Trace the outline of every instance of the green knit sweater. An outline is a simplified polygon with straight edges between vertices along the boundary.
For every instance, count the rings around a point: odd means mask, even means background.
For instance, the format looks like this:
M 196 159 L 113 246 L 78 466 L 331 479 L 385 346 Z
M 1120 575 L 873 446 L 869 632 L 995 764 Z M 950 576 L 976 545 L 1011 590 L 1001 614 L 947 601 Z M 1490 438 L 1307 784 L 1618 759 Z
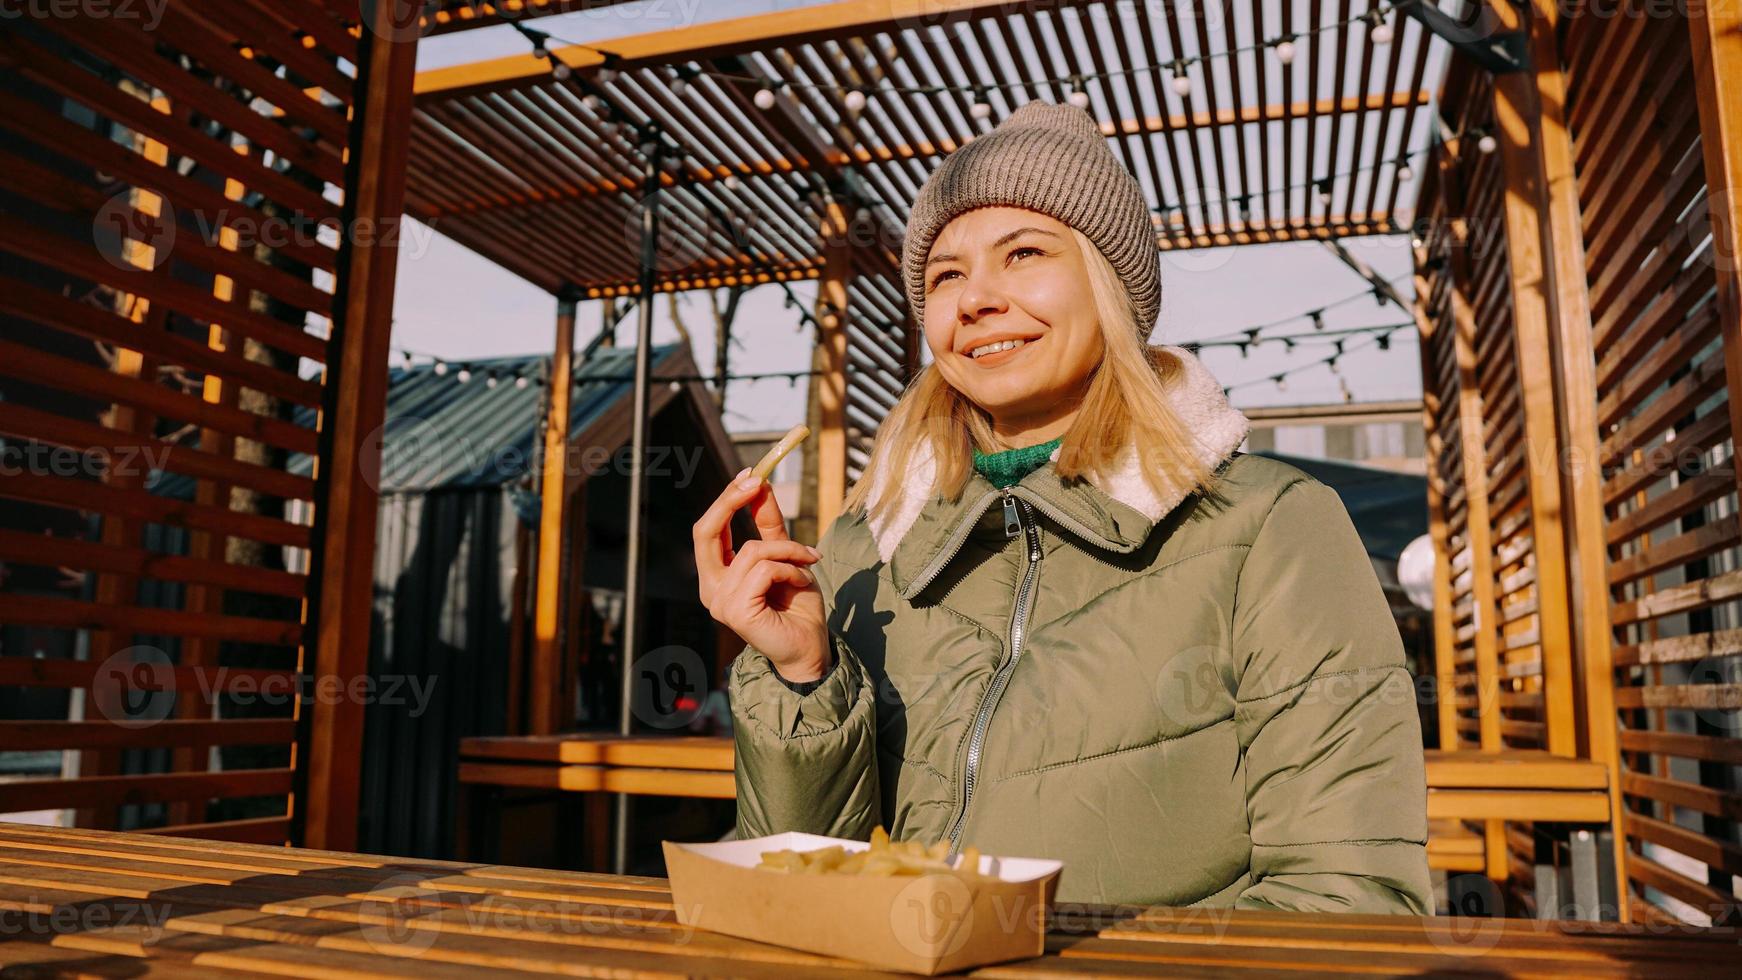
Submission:
M 975 449 L 973 456 L 974 468 L 995 486 L 1001 489 L 1014 485 L 1029 473 L 1047 462 L 1052 452 L 1062 444 L 1062 437 L 1041 444 L 1011 449 L 993 453 L 984 453 Z

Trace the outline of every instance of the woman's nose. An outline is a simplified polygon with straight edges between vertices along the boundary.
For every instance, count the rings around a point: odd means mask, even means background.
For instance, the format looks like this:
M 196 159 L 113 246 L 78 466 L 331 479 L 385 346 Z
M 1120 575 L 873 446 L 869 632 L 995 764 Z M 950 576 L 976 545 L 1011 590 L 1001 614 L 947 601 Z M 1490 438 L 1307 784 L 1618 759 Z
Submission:
M 984 316 L 1001 312 L 1007 309 L 1008 303 L 1003 289 L 994 277 L 977 276 L 969 279 L 958 292 L 958 316 L 961 322 L 970 323 Z

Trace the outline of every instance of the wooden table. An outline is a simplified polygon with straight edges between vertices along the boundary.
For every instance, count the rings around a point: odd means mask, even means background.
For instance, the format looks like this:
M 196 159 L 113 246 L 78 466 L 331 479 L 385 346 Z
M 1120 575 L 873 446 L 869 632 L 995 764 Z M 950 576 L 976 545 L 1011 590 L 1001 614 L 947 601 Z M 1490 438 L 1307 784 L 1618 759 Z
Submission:
M 0 823 L 0 972 L 7 976 L 188 977 L 282 976 L 459 978 L 514 971 L 585 976 L 887 977 L 853 963 L 699 931 L 677 925 L 663 879 L 623 877 Z M 1046 956 L 981 969 L 972 976 L 993 978 L 1209 976 L 1258 971 L 1315 974 L 1454 972 L 1523 975 L 1711 976 L 1729 973 L 1739 952 L 1737 931 L 1498 920 L 1094 908 L 1057 908 Z

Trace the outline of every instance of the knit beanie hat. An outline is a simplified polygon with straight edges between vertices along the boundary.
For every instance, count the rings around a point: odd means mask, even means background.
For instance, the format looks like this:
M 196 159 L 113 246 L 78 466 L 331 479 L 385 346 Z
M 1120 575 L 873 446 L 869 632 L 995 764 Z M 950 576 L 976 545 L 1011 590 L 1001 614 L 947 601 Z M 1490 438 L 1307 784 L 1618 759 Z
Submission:
M 924 325 L 925 263 L 936 237 L 955 216 L 985 206 L 1013 206 L 1046 214 L 1080 231 L 1101 250 L 1125 284 L 1135 309 L 1138 335 L 1146 341 L 1156 322 L 1160 304 L 1160 258 L 1150 211 L 1138 180 L 1118 161 L 1097 124 L 1087 112 L 1072 105 L 1032 101 L 1017 109 L 990 133 L 980 135 L 950 154 L 929 176 L 916 197 L 906 229 L 903 253 L 908 300 L 916 325 Z

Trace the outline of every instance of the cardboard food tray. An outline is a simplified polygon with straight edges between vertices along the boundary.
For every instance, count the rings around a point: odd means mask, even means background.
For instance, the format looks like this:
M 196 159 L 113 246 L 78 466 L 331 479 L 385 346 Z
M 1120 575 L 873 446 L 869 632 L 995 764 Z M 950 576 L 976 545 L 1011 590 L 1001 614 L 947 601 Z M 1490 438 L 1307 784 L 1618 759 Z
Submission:
M 730 935 L 917 973 L 933 974 L 1044 954 L 1046 911 L 1053 897 L 1062 863 L 1048 860 L 982 856 L 979 879 L 955 873 L 884 877 L 847 874 L 800 874 L 757 868 L 762 852 L 783 849 L 812 850 L 838 844 L 849 852 L 868 848 L 864 842 L 794 832 L 737 841 L 701 844 L 662 842 L 678 922 Z

